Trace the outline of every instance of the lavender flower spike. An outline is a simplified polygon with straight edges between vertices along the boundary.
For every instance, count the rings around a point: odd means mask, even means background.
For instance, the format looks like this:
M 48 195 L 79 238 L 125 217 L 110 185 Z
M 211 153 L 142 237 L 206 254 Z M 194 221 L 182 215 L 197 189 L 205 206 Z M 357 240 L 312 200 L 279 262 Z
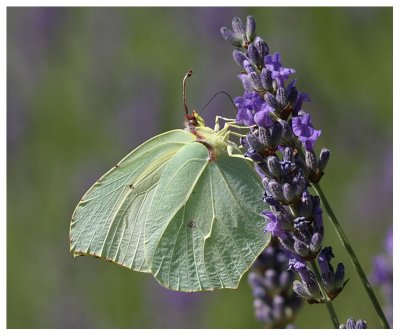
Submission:
M 335 273 L 330 263 L 330 249 L 325 249 L 320 253 L 323 242 L 324 233 L 322 211 L 319 206 L 319 197 L 311 195 L 308 190 L 311 184 L 320 180 L 326 168 L 330 152 L 325 148 L 318 159 L 313 150 L 315 143 L 321 134 L 321 130 L 315 130 L 311 122 L 311 116 L 301 110 L 303 101 L 309 101 L 309 95 L 296 89 L 296 80 L 292 80 L 289 84 L 285 83 L 296 70 L 282 66 L 280 53 L 269 54 L 269 48 L 262 38 L 255 35 L 255 23 L 252 17 L 249 22 L 247 37 L 243 36 L 240 20 L 234 18 L 234 33 L 243 37 L 242 49 L 237 49 L 234 53 L 234 60 L 241 68 L 239 77 L 244 87 L 244 94 L 234 100 L 238 110 L 235 122 L 239 125 L 249 126 L 249 132 L 241 141 L 246 156 L 252 160 L 265 188 L 265 192 L 262 199 L 270 209 L 262 212 L 266 222 L 265 231 L 271 233 L 274 239 L 290 256 L 289 269 L 297 272 L 301 280 L 294 280 L 292 287 L 296 294 L 310 303 L 326 303 L 329 307 L 334 325 L 339 326 L 330 301 L 342 290 L 344 283 L 344 266 L 340 262 Z M 264 303 L 257 301 L 256 314 L 264 317 L 282 309 L 283 300 L 277 299 Z M 249 280 L 263 296 L 263 276 L 249 275 Z M 320 266 L 324 280 L 320 280 L 319 271 L 314 261 L 320 255 Z M 308 268 L 308 263 L 312 263 L 314 273 Z M 325 292 L 321 293 L 321 289 L 327 289 L 328 297 Z M 225 30 L 222 35 L 227 39 Z
M 249 273 L 248 282 L 253 291 L 255 316 L 267 328 L 293 328 L 292 323 L 295 317 L 302 304 L 301 299 L 293 291 L 291 286 L 295 275 L 293 271 L 287 270 L 288 257 L 283 249 L 279 246 L 279 242 L 274 238 L 271 243 L 257 259 Z

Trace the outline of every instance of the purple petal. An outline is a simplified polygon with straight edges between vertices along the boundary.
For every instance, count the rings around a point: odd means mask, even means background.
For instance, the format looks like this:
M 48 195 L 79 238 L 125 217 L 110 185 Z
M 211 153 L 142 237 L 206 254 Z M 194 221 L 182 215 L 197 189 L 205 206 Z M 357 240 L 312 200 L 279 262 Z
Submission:
M 250 109 L 243 108 L 241 109 L 239 109 L 236 119 L 237 124 L 241 125 L 248 126 L 254 125 L 254 116 Z
M 308 113 L 303 115 L 301 115 L 292 118 L 292 126 L 293 132 L 299 139 L 301 141 L 308 151 L 312 151 L 314 145 L 320 135 L 323 131 L 314 129 L 311 123 L 311 117 Z
M 263 211 L 263 213 L 262 213 L 267 220 L 269 220 L 264 230 L 271 233 L 281 239 L 284 240 L 287 238 L 287 234 L 282 228 L 276 216 L 271 212 L 267 211 Z
M 267 105 L 265 106 L 268 106 L 264 109 L 258 112 L 254 115 L 254 120 L 256 124 L 260 127 L 265 127 L 265 128 L 273 125 L 273 121 L 270 114 L 274 109 Z

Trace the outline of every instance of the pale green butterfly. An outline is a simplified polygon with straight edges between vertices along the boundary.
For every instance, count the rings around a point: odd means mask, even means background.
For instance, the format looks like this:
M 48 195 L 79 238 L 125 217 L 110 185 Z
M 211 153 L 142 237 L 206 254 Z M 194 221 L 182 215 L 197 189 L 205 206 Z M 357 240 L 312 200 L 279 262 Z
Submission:
M 269 242 L 270 236 L 264 233 L 265 220 L 260 214 L 263 209 L 262 197 L 263 189 L 260 179 L 254 170 L 252 162 L 244 157 L 236 144 L 228 139 L 234 133 L 229 129 L 236 126 L 233 120 L 217 117 L 215 130 L 205 126 L 204 121 L 195 111 L 189 115 L 186 104 L 185 79 L 192 74 L 190 70 L 184 78 L 184 103 L 186 114 L 186 130 L 174 130 L 155 136 L 131 152 L 94 184 L 85 194 L 75 209 L 70 226 L 70 249 L 74 256 L 91 255 L 111 261 L 136 271 L 151 272 L 160 284 L 169 289 L 188 292 L 228 288 L 237 288 L 241 278 Z M 219 119 L 227 121 L 223 129 L 219 130 Z

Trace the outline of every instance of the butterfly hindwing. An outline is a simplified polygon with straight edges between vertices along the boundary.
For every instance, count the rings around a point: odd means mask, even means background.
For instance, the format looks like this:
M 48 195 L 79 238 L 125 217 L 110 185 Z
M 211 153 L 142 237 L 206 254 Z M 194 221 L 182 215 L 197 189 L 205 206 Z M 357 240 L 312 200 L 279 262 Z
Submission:
M 262 231 L 266 221 L 260 216 L 263 206 L 261 199 L 263 189 L 258 177 L 247 160 L 229 156 L 226 152 L 217 154 L 216 160 L 210 160 L 207 147 L 200 143 L 190 143 L 181 148 L 168 163 L 162 174 L 149 209 L 145 232 L 145 255 L 153 274 L 161 285 L 170 289 L 189 292 L 222 288 L 237 288 L 242 276 L 269 242 L 269 236 Z

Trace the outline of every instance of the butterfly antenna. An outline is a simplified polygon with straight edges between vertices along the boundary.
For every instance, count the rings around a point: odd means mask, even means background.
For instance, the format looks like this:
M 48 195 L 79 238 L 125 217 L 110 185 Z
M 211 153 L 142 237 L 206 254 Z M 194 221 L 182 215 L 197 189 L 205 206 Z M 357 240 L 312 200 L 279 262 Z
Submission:
M 187 106 L 187 102 L 186 87 L 186 82 L 187 78 L 191 76 L 193 72 L 191 69 L 190 70 L 189 69 L 183 79 L 183 97 L 184 107 L 186 115 L 188 115 L 189 114 Z
M 200 113 L 208 106 L 217 95 L 221 94 L 225 94 L 230 100 L 234 107 L 235 107 L 236 111 L 238 110 L 232 98 L 227 92 L 223 91 L 220 91 L 213 95 L 213 96 L 204 106 L 201 110 Z

